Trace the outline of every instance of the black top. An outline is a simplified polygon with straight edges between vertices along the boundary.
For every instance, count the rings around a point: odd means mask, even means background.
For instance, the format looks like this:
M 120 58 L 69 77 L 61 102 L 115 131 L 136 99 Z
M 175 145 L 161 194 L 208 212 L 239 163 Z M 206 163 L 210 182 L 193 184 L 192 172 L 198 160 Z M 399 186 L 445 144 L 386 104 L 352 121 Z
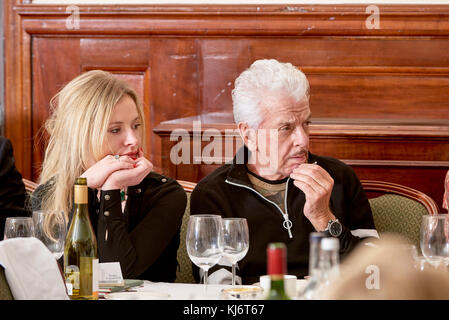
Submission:
M 259 281 L 259 276 L 266 274 L 266 249 L 269 242 L 284 242 L 287 246 L 288 273 L 302 277 L 308 274 L 309 234 L 316 231 L 311 223 L 303 214 L 303 209 L 305 202 L 305 194 L 288 179 L 286 194 L 287 201 L 286 205 L 288 216 L 292 223 L 290 239 L 287 229 L 283 227 L 284 218 L 279 209 L 260 194 L 254 189 L 247 175 L 246 164 L 236 164 L 237 156 L 231 164 L 227 164 L 217 169 L 198 183 L 191 196 L 191 212 L 198 214 L 213 213 L 221 215 L 225 218 L 230 217 L 242 217 L 247 219 L 249 230 L 249 250 L 247 254 L 239 263 L 239 273 L 244 284 L 251 284 Z M 363 229 L 375 229 L 370 206 L 364 191 L 357 176 L 351 168 L 342 162 L 336 159 L 309 154 L 309 163 L 315 162 L 327 171 L 335 181 L 330 200 L 330 207 L 333 213 L 343 225 L 343 231 L 339 238 L 340 242 L 341 254 L 347 254 L 361 239 L 351 234 L 350 230 Z M 242 148 L 239 152 L 248 152 L 246 148 Z M 210 274 L 218 268 L 214 268 L 209 271 Z M 198 278 L 195 271 L 194 275 Z
M 123 277 L 130 279 L 135 278 L 153 281 L 174 282 L 176 277 L 177 259 L 177 251 L 180 241 L 180 229 L 187 200 L 185 192 L 176 180 L 151 172 L 139 185 L 128 187 L 128 197 L 124 213 L 122 213 L 120 190 L 101 191 L 99 200 L 95 189 L 89 189 L 89 211 L 91 222 L 96 233 L 100 262 L 120 262 Z M 45 192 L 47 184 L 38 187 L 33 194 L 32 201 L 33 210 L 41 207 L 42 192 Z M 73 208 L 69 218 L 73 217 Z
M 30 216 L 30 213 L 24 209 L 26 196 L 25 186 L 22 180 L 22 176 L 15 167 L 15 160 L 13 154 L 13 148 L 10 140 L 0 136 L 0 239 L 3 239 L 5 222 L 7 217 L 18 216 Z

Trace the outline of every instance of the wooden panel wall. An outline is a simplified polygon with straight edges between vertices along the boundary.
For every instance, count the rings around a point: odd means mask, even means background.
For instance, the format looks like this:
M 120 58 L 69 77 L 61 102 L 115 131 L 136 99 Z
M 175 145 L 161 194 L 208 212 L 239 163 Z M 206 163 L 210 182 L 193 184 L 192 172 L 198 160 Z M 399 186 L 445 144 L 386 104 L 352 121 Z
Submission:
M 6 66 L 5 135 L 13 140 L 18 167 L 26 178 L 37 180 L 46 139 L 39 140 L 39 133 L 48 114 L 49 100 L 63 85 L 83 71 L 94 69 L 108 70 L 129 81 L 143 99 L 148 126 L 147 137 L 149 156 L 157 170 L 177 178 L 197 181 L 217 166 L 203 163 L 174 165 L 170 160 L 170 149 L 177 141 L 170 141 L 171 129 L 186 128 L 192 135 L 192 119 L 201 120 L 203 128 L 216 128 L 222 131 L 233 128 L 231 94 L 235 78 L 256 59 L 272 58 L 293 63 L 305 71 L 311 86 L 311 106 L 313 117 L 311 136 L 312 152 L 342 159 L 353 167 L 361 179 L 377 179 L 405 184 L 427 193 L 441 205 L 444 174 L 449 168 L 449 6 L 380 5 L 380 29 L 367 29 L 365 22 L 369 15 L 363 5 L 345 5 L 285 6 L 281 5 L 183 6 L 80 6 L 80 29 L 66 28 L 66 7 L 31 5 L 16 1 L 4 1 Z

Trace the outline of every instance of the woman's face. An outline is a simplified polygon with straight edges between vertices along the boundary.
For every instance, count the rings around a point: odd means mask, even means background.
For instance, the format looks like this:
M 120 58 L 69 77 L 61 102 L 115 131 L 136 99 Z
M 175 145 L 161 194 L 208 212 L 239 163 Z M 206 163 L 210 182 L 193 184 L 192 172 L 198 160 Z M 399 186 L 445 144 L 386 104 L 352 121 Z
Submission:
M 116 155 L 127 155 L 133 158 L 137 158 L 142 141 L 142 125 L 141 120 L 137 111 L 137 107 L 133 99 L 127 95 L 124 95 L 118 102 L 113 109 L 107 130 L 105 147 L 107 148 L 105 155 L 109 154 Z

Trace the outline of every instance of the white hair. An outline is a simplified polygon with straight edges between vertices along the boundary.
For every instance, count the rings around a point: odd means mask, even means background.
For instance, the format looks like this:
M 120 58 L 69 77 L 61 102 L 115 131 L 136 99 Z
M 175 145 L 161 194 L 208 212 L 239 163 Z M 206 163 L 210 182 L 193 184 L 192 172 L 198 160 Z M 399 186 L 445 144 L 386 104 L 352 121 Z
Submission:
M 234 119 L 236 123 L 245 122 L 252 128 L 257 128 L 262 121 L 260 113 L 260 106 L 269 94 L 272 96 L 293 97 L 297 103 L 305 97 L 309 98 L 309 83 L 304 73 L 290 63 L 281 63 L 274 59 L 265 59 L 255 61 L 249 68 L 242 72 L 235 81 L 235 87 L 232 92 L 233 108 Z

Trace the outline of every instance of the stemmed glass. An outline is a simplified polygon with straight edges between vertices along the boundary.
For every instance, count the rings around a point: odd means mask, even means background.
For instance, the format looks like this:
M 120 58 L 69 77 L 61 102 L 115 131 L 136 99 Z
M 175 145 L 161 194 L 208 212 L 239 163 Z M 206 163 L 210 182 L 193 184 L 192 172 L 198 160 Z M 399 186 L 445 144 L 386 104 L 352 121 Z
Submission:
M 19 237 L 34 237 L 34 229 L 33 222 L 31 217 L 8 217 L 5 222 L 4 239 L 7 239 Z
M 420 239 L 420 244 L 423 255 L 426 259 L 433 267 L 438 268 L 443 264 L 448 267 L 449 263 L 449 218 L 448 214 L 440 214 L 436 215 L 424 215 L 422 221 Z
M 236 268 L 237 262 L 241 260 L 247 254 L 249 247 L 249 234 L 247 220 L 244 218 L 224 218 L 223 221 L 224 247 L 224 256 L 228 261 L 232 263 L 232 286 L 235 286 Z
M 39 210 L 37 211 L 33 211 L 33 220 L 35 233 L 35 237 L 42 241 L 49 250 L 52 253 L 56 260 L 60 259 L 63 254 L 66 235 L 67 229 L 67 225 L 65 216 L 64 212 Z
M 187 252 L 192 262 L 204 271 L 204 287 L 206 291 L 207 285 L 208 270 L 218 262 L 222 256 L 223 252 L 223 237 L 222 218 L 218 215 L 190 215 L 188 223 L 186 237 L 186 244 Z

